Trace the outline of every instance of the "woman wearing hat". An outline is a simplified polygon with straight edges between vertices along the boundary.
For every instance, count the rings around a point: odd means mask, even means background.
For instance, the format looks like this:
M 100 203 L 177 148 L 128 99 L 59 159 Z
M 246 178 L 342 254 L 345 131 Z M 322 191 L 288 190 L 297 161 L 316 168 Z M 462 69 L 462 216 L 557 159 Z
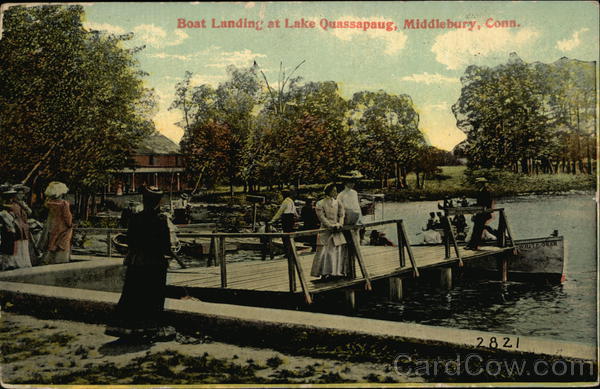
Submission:
M 347 275 L 347 262 L 344 255 L 344 249 L 346 242 L 343 234 L 338 231 L 328 231 L 317 234 L 317 249 L 311 270 L 311 275 L 315 277 L 321 276 L 323 280 L 333 277 L 341 277 Z M 343 225 L 345 213 L 343 207 L 336 198 L 337 194 L 337 190 L 334 183 L 330 183 L 325 186 L 324 191 L 325 197 L 316 203 L 316 212 L 321 224 L 321 228 L 339 228 Z
M 69 202 L 63 198 L 68 191 L 67 186 L 63 183 L 54 181 L 50 183 L 44 193 L 48 198 L 44 204 L 48 210 L 48 215 L 39 245 L 40 249 L 45 252 L 41 262 L 44 264 L 53 264 L 69 262 L 70 258 L 71 244 L 73 229 L 73 220 Z
M 18 193 L 13 186 L 5 185 L 0 189 L 2 198 L 2 209 L 0 213 L 0 223 L 2 223 L 2 231 L 0 237 L 2 240 L 0 244 L 1 266 L 2 270 L 32 267 L 29 251 L 29 227 L 27 223 L 27 213 L 28 207 L 25 209 L 19 202 L 18 197 Z
M 340 176 L 344 183 L 345 188 L 338 194 L 337 199 L 342 205 L 345 211 L 344 225 L 354 225 L 359 224 L 362 218 L 362 214 L 357 191 L 354 189 L 357 180 L 363 178 L 362 174 L 355 170 Z
M 166 215 L 160 213 L 160 204 L 163 192 L 154 187 L 146 187 L 143 192 L 143 210 L 133 215 L 130 220 L 127 233 L 128 253 L 124 262 L 127 268 L 122 293 L 116 309 L 115 316 L 110 326 L 106 330 L 106 334 L 119 337 L 152 340 L 158 336 L 163 337 L 166 330 L 162 326 L 162 318 L 166 293 L 166 278 L 168 263 L 165 255 L 172 255 L 170 233 Z

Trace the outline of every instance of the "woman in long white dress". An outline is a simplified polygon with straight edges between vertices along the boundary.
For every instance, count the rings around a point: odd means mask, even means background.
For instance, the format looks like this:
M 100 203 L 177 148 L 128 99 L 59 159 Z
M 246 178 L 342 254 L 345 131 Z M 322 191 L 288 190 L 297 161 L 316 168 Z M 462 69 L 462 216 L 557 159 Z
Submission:
M 348 267 L 344 252 L 346 241 L 341 231 L 327 231 L 318 234 L 317 239 L 317 249 L 311 270 L 311 276 L 317 277 L 320 276 L 324 279 L 328 279 L 331 277 L 344 277 L 347 273 Z M 334 183 L 330 183 L 324 188 L 325 197 L 316 203 L 316 212 L 321 224 L 321 228 L 339 228 L 343 225 L 345 213 L 344 208 L 336 198 L 337 194 L 337 190 Z

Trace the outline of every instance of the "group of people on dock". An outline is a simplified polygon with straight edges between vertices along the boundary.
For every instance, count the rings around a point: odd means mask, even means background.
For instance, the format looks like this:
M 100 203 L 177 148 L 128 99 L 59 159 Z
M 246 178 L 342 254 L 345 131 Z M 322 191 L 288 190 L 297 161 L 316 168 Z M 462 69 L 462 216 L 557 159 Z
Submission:
M 46 200 L 44 204 L 48 214 L 47 219 L 42 229 L 40 222 L 30 218 L 32 211 L 25 200 L 30 188 L 21 184 L 12 185 L 7 183 L 0 186 L 0 197 L 1 201 L 0 216 L 0 270 L 12 270 L 46 264 L 64 263 L 70 261 L 70 253 L 73 223 L 69 202 L 63 196 L 69 191 L 65 184 L 53 181 L 48 186 L 45 192 Z
M 311 270 L 311 276 L 320 277 L 324 280 L 347 277 L 349 269 L 349 244 L 359 244 L 360 240 L 356 229 L 345 233 L 340 230 L 344 226 L 354 226 L 362 224 L 362 214 L 358 194 L 354 188 L 357 181 L 363 177 L 359 171 L 352 171 L 339 177 L 344 183 L 344 188 L 339 194 L 335 182 L 325 185 L 322 198 L 313 206 L 313 199 L 308 199 L 301 212 L 301 218 L 305 230 L 325 228 L 330 230 L 319 232 L 311 243 L 316 251 Z M 283 201 L 279 209 L 270 221 L 271 225 L 281 218 L 283 232 L 292 232 L 294 228 L 294 222 L 299 216 L 294 203 L 292 191 L 285 191 Z M 348 242 L 349 238 L 353 242 Z

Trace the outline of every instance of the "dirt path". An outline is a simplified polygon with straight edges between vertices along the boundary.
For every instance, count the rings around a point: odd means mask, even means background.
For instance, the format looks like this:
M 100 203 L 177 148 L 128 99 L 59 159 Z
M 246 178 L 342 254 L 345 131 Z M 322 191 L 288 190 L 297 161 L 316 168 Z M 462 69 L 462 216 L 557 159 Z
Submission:
M 390 365 L 369 363 L 351 363 L 343 361 L 286 355 L 270 349 L 260 349 L 215 342 L 198 334 L 194 337 L 179 335 L 172 341 L 141 345 L 129 345 L 118 342 L 115 338 L 105 335 L 103 326 L 70 321 L 42 320 L 34 317 L 3 312 L 0 324 L 0 339 L 2 359 L 2 382 L 13 384 L 187 384 L 220 383 L 306 383 L 361 382 L 423 382 L 422 377 L 407 377 L 396 374 Z

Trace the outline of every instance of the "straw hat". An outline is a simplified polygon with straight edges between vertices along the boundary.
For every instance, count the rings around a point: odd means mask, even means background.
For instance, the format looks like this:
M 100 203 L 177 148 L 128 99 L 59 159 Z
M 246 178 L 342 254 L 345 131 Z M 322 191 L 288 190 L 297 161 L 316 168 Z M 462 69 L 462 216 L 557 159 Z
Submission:
M 475 179 L 475 182 L 478 183 L 486 183 L 489 181 L 484 177 L 479 177 Z
M 69 189 L 68 188 L 64 183 L 56 181 L 51 181 L 53 182 L 50 182 L 44 193 L 46 196 L 51 197 L 58 197 L 67 193 L 68 193 Z

